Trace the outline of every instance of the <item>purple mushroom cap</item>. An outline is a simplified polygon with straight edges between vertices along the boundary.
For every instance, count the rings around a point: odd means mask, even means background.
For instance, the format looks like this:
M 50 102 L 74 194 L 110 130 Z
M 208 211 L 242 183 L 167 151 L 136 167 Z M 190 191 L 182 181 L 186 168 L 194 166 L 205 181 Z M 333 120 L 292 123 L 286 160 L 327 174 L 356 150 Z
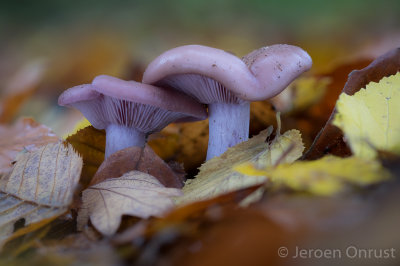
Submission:
M 261 48 L 252 52 L 241 59 L 229 53 L 219 49 L 198 45 L 190 45 L 178 47 L 165 52 L 159 56 L 149 64 L 143 75 L 143 83 L 150 84 L 180 91 L 192 97 L 202 103 L 208 104 L 209 114 L 209 143 L 207 155 L 207 160 L 220 155 L 228 148 L 248 139 L 250 106 L 248 102 L 268 99 L 278 94 L 284 89 L 296 78 L 311 67 L 312 61 L 309 55 L 299 47 L 288 45 L 279 44 Z
M 78 86 L 68 89 L 61 94 L 58 101 L 59 105 L 66 106 L 70 106 L 79 109 L 96 129 L 106 129 L 106 157 L 118 150 L 132 146 L 136 146 L 143 147 L 148 134 L 159 131 L 170 123 L 177 121 L 191 121 L 202 120 L 208 117 L 204 106 L 191 98 L 176 91 L 165 90 L 165 89 L 133 81 L 126 81 L 106 75 L 102 75 L 95 78 L 92 83 Z

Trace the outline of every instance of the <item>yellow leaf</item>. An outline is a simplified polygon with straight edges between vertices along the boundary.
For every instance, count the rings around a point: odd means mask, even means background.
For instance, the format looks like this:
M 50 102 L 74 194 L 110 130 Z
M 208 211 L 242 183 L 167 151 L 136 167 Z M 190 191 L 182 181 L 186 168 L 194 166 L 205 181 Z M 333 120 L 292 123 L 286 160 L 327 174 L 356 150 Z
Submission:
M 70 132 L 64 135 L 63 138 L 63 139 L 67 139 L 69 137 L 74 135 L 80 131 L 81 130 L 92 125 L 91 124 L 86 118 L 83 118 L 75 124 L 74 129 Z
M 344 191 L 349 185 L 361 187 L 381 182 L 389 179 L 390 175 L 377 161 L 357 157 L 341 158 L 333 156 L 327 156 L 318 160 L 312 161 L 299 161 L 292 164 L 281 164 L 274 168 L 272 167 L 262 169 L 255 169 L 254 165 L 247 163 L 234 168 L 244 175 L 254 175 L 269 178 L 274 186 L 280 186 L 287 187 L 296 191 L 303 191 L 318 195 L 332 195 Z
M 302 154 L 304 148 L 299 130 L 291 130 L 286 132 L 282 135 L 278 134 L 276 138 L 270 143 L 265 141 L 272 134 L 272 126 L 258 135 L 229 149 L 223 154 L 208 161 L 201 166 L 199 174 L 192 180 L 188 180 L 183 188 L 184 196 L 177 199 L 178 204 L 184 204 L 199 200 L 202 200 L 242 188 L 265 182 L 265 177 L 256 178 L 248 176 L 244 176 L 232 169 L 237 165 L 247 162 L 251 162 L 257 165 L 257 167 L 265 167 L 273 165 L 277 163 L 289 163 L 299 158 Z
M 90 187 L 83 191 L 82 199 L 83 203 L 78 215 L 78 229 L 82 229 L 86 224 L 89 218 L 94 226 L 104 235 L 113 235 L 117 230 L 121 222 L 122 215 L 130 215 L 145 218 L 152 216 L 160 216 L 175 205 L 170 197 L 181 196 L 181 190 L 173 188 L 166 188 L 154 177 L 148 174 L 137 171 L 131 171 L 118 178 L 111 178 Z
M 11 173 L 0 180 L 0 245 L 11 239 L 34 230 L 46 224 L 68 210 L 68 206 L 72 203 L 73 194 L 80 176 L 82 165 L 82 161 L 78 154 L 74 152 L 72 146 L 59 143 L 48 144 L 33 152 L 22 153 L 17 157 L 17 161 Z M 14 223 L 23 219 L 25 227 L 14 232 Z
M 400 121 L 398 117 L 400 113 L 400 72 L 395 75 L 382 78 L 378 83 L 374 82 L 370 82 L 365 88 L 356 93 L 352 96 L 342 93 L 336 105 L 337 111 L 333 123 L 335 125 L 342 129 L 354 155 L 365 158 L 373 158 L 377 155 L 376 150 L 383 150 L 395 153 L 400 154 Z
M 88 185 L 92 177 L 93 177 L 97 170 L 104 160 L 104 156 L 106 137 L 105 131 L 95 129 L 93 126 L 88 126 L 67 137 L 67 142 L 69 142 L 82 157 L 84 165 L 83 164 L 82 175 L 80 182 L 85 186 Z M 77 128 L 80 128 L 78 124 Z

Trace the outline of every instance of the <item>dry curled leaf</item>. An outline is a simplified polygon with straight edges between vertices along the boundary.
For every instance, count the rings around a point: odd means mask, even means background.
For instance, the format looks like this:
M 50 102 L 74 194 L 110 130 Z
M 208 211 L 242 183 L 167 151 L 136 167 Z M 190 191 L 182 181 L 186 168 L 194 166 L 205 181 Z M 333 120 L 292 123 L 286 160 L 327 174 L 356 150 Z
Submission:
M 223 154 L 208 161 L 200 167 L 200 172 L 195 179 L 187 181 L 183 189 L 185 195 L 177 199 L 178 203 L 182 204 L 205 199 L 242 188 L 262 183 L 266 180 L 264 177 L 257 178 L 244 176 L 236 172 L 233 168 L 237 165 L 247 162 L 255 163 L 261 167 L 265 167 L 279 163 L 289 163 L 294 161 L 300 157 L 304 148 L 299 131 L 295 130 L 286 131 L 282 136 L 278 134 L 274 140 L 270 143 L 266 141 L 272 132 L 272 126 L 268 129 L 263 131 L 258 135 L 229 149 Z
M 183 186 L 184 174 L 180 173 L 174 172 L 169 165 L 162 160 L 147 144 L 144 148 L 138 147 L 130 147 L 116 152 L 109 156 L 101 165 L 90 183 L 92 185 L 99 183 L 107 179 L 112 178 L 119 177 L 128 172 L 135 170 L 152 175 L 158 179 L 164 186 L 169 187 L 180 188 Z
M 78 228 L 82 229 L 86 224 L 89 218 L 96 229 L 105 235 L 111 235 L 116 232 L 121 222 L 122 215 L 130 215 L 145 218 L 152 216 L 160 216 L 174 206 L 173 202 L 171 198 L 181 195 L 181 190 L 173 188 L 166 188 L 154 177 L 148 174 L 137 171 L 131 171 L 118 178 L 111 178 L 90 187 L 83 191 L 82 198 L 83 205 L 79 212 L 78 219 Z
M 31 151 L 37 150 L 39 146 L 49 143 L 57 142 L 60 139 L 47 127 L 38 123 L 30 118 L 21 118 L 12 126 L 4 126 L 0 125 L 0 176 L 9 172 L 12 168 L 12 164 L 18 153 L 24 150 Z
M 68 207 L 72 203 L 73 194 L 80 176 L 82 165 L 82 161 L 78 154 L 74 151 L 71 145 L 65 145 L 64 143 L 58 142 L 59 143 L 48 144 L 33 152 L 29 152 L 23 153 L 18 156 L 17 161 L 11 173 L 0 180 L 0 205 L 1 209 L 0 214 L 0 242 L 1 244 L 10 239 L 36 229 L 44 225 L 67 211 Z M 22 221 L 23 228 L 16 230 L 14 228 L 17 221 Z

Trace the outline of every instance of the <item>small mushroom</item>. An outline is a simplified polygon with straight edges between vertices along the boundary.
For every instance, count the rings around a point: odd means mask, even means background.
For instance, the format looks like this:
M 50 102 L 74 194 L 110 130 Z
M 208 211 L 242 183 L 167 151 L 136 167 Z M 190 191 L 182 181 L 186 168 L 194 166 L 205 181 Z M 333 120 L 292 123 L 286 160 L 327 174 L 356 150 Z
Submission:
M 133 146 L 144 147 L 147 136 L 151 133 L 159 131 L 170 123 L 176 121 L 188 121 L 203 120 L 208 116 L 205 107 L 191 98 L 176 91 L 170 91 L 150 85 L 140 83 L 133 81 L 126 81 L 106 75 L 102 75 L 95 78 L 92 83 L 78 86 L 68 89 L 61 94 L 58 100 L 59 105 L 64 106 L 71 106 L 79 109 L 96 129 L 106 129 L 106 149 L 105 156 L 106 158 L 113 153 L 122 149 Z
M 242 60 L 232 54 L 219 49 L 198 45 L 188 45 L 175 48 L 165 52 L 152 61 L 144 72 L 143 82 L 184 92 L 202 103 L 208 104 L 209 120 L 209 141 L 207 155 L 207 160 L 220 155 L 228 148 L 248 139 L 249 129 L 250 101 L 258 101 L 270 98 L 278 94 L 284 89 L 297 77 L 312 66 L 312 61 L 309 55 L 299 47 L 288 45 L 274 45 L 256 50 L 245 56 Z

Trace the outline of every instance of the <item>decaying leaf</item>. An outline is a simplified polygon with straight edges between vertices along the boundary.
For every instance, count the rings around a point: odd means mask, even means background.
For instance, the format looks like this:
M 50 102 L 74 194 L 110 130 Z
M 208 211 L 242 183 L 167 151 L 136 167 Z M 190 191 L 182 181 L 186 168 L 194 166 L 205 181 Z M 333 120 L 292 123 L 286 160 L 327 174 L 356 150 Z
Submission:
M 83 228 L 86 224 L 89 218 L 94 226 L 104 235 L 111 235 L 116 232 L 121 222 L 121 218 L 123 214 L 146 218 L 153 216 L 160 216 L 165 212 L 174 206 L 171 197 L 179 196 L 182 194 L 180 190 L 172 188 L 166 188 L 154 177 L 148 174 L 137 171 L 131 171 L 118 178 L 111 178 L 90 187 L 83 191 L 82 197 L 83 205 L 79 212 L 78 219 L 78 228 Z
M 91 179 L 94 175 L 101 164 L 104 161 L 105 143 L 106 136 L 104 131 L 95 129 L 93 126 L 88 126 L 67 137 L 66 139 L 76 150 L 81 156 L 83 160 L 83 165 L 81 181 L 80 182 L 84 185 L 88 185 Z
M 34 230 L 44 225 L 67 211 L 68 207 L 72 203 L 73 194 L 80 176 L 82 165 L 82 161 L 78 154 L 74 151 L 71 145 L 66 145 L 61 142 L 44 145 L 34 152 L 21 153 L 17 158 L 17 161 L 11 173 L 0 180 L 0 243 L 3 245 L 5 241 Z M 22 221 L 23 228 L 16 230 L 14 228 L 17 221 Z
M 400 153 L 400 123 L 398 117 L 400 113 L 400 71 L 395 75 L 382 78 L 378 83 L 374 82 L 369 83 L 366 88 L 359 91 L 352 96 L 342 93 L 336 105 L 337 112 L 333 121 L 333 125 L 338 126 L 344 133 L 354 155 L 365 158 L 374 158 L 377 154 L 376 149 L 396 153 Z
M 260 169 L 249 163 L 244 164 L 234 167 L 237 171 L 247 176 L 262 176 L 270 179 L 273 185 L 287 187 L 296 191 L 307 192 L 318 195 L 331 195 L 342 192 L 351 185 L 361 187 L 377 183 L 388 180 L 391 175 L 376 161 L 363 159 L 358 157 L 354 157 L 342 158 L 329 155 L 317 160 L 311 161 L 298 161 L 292 164 L 281 164 L 276 167 L 269 167 L 264 169 Z
M 37 150 L 39 146 L 49 143 L 57 142 L 60 139 L 47 127 L 38 123 L 30 118 L 20 118 L 12 127 L 0 125 L 0 176 L 9 172 L 12 168 L 12 162 L 15 160 L 18 153 L 24 150 L 31 151 Z
M 231 191 L 265 182 L 265 177 L 256 178 L 244 176 L 233 170 L 234 166 L 247 162 L 251 162 L 256 164 L 260 167 L 265 167 L 279 163 L 288 163 L 292 162 L 300 157 L 304 148 L 301 138 L 300 132 L 296 130 L 291 130 L 286 132 L 282 135 L 278 134 L 274 140 L 270 143 L 266 141 L 272 132 L 272 126 L 268 129 L 263 131 L 258 135 L 229 149 L 223 154 L 208 161 L 200 167 L 200 172 L 195 179 L 187 181 L 183 189 L 185 195 L 177 199 L 178 203 L 182 204 L 205 199 L 212 197 Z
M 119 177 L 128 172 L 135 170 L 152 175 L 157 178 L 160 183 L 167 187 L 182 188 L 184 179 L 184 172 L 179 174 L 173 171 L 170 166 L 166 163 L 146 144 L 144 148 L 138 147 L 131 147 L 118 151 L 107 158 L 100 166 L 90 184 L 93 185 L 101 182 L 107 179 L 112 178 Z
M 351 96 L 372 81 L 377 82 L 383 78 L 395 74 L 400 71 L 400 48 L 397 48 L 377 58 L 369 65 L 361 70 L 355 70 L 351 72 L 343 89 L 343 92 Z M 316 138 L 310 148 L 304 156 L 304 158 L 310 160 L 319 158 L 326 154 L 331 154 L 341 156 L 349 156 L 351 153 L 349 149 L 343 140 L 343 135 L 340 129 L 333 125 L 332 122 L 337 109 L 334 109 L 329 119 L 320 133 Z

